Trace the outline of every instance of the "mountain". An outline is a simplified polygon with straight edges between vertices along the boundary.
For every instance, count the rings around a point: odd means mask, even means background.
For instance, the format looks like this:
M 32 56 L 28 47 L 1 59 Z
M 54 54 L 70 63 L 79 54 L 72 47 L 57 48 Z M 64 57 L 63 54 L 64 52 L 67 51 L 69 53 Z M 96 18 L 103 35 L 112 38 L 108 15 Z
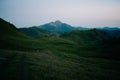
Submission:
M 56 20 L 58 21 L 47 23 L 49 24 L 45 24 L 37 27 L 44 29 L 51 31 L 52 31 L 62 34 L 67 32 L 71 32 L 74 28 L 71 26 L 65 23 L 60 22 L 62 21 Z
M 120 28 L 116 27 L 105 27 L 101 28 L 98 28 L 98 29 L 106 31 L 107 30 L 108 31 L 119 30 L 120 30 Z
M 96 28 L 98 29 L 106 32 L 109 37 L 114 38 L 120 38 L 120 28 L 116 27 L 104 27 L 102 28 Z
M 59 36 L 66 33 L 72 32 L 74 30 L 90 30 L 90 28 L 78 27 L 74 27 L 68 24 L 64 23 L 60 22 L 62 21 L 56 20 L 58 21 L 48 23 L 43 25 L 30 27 L 26 28 L 19 28 L 20 31 L 27 35 L 31 37 L 35 37 L 33 38 L 43 36 L 45 35 L 52 36 Z
M 35 37 L 33 38 L 47 35 L 50 36 L 57 36 L 61 35 L 65 33 L 68 33 L 74 30 L 75 30 L 75 28 L 65 23 L 60 22 L 62 21 L 56 20 L 58 21 L 48 23 L 43 25 L 30 27 L 28 28 L 19 28 L 20 31 L 25 34 L 31 37 Z

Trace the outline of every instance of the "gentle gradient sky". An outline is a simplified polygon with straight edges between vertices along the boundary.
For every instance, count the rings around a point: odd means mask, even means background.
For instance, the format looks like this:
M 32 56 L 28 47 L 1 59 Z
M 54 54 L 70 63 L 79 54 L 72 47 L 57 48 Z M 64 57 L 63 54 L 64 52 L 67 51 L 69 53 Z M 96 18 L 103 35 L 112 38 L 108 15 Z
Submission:
M 0 17 L 12 23 L 18 27 L 25 27 L 37 25 L 41 25 L 52 21 L 59 20 L 63 22 L 67 23 L 73 26 L 93 27 L 102 27 L 107 26 L 116 27 L 120 27 L 120 0 L 0 0 Z

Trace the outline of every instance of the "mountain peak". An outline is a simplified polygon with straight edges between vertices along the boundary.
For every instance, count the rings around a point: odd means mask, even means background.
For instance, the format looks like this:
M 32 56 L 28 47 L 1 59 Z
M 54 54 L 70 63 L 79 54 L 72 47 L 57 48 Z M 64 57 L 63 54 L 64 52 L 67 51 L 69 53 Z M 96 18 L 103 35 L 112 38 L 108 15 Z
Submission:
M 55 27 L 59 26 L 63 24 L 60 20 L 56 20 L 55 22 L 52 22 L 49 24 Z
M 59 24 L 63 23 L 59 20 L 57 20 L 53 23 L 61 23 Z

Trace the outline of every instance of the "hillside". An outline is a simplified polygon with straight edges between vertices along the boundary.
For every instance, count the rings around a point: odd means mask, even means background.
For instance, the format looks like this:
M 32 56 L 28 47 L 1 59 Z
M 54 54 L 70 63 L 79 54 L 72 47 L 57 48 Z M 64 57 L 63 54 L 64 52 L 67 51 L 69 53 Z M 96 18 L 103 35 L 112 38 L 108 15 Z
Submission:
M 65 34 L 61 36 L 62 38 L 70 40 L 77 43 L 78 45 L 79 43 L 80 49 L 81 50 L 82 50 L 84 54 L 81 55 L 88 56 L 94 56 L 103 58 L 116 59 L 120 59 L 120 53 L 119 55 L 120 51 L 120 39 L 119 35 L 120 33 L 119 33 L 113 37 L 109 36 L 108 32 L 99 30 L 97 29 L 91 29 L 93 30 L 81 31 L 77 30 L 69 33 L 67 34 Z M 87 54 L 87 53 L 91 53 L 92 54 Z M 111 32 L 110 34 L 112 34 Z
M 82 31 L 76 30 L 71 32 L 67 34 L 62 35 L 62 37 L 76 42 L 80 44 L 78 45 L 85 46 L 97 46 L 98 44 L 102 44 L 102 41 L 107 38 L 106 33 L 102 31 L 96 29 L 92 29 L 90 30 Z
M 0 49 L 7 49 L 12 50 L 10 49 L 19 50 L 28 50 L 32 48 L 32 49 L 36 49 L 35 48 L 31 46 L 40 46 L 39 42 L 38 42 L 35 40 L 27 36 L 19 31 L 14 25 L 10 23 L 5 21 L 6 20 L 0 19 L 0 29 L 1 27 L 0 32 Z
M 102 56 L 110 56 L 108 55 L 104 55 L 102 54 L 107 53 L 107 51 L 103 53 L 102 49 L 106 48 L 107 50 L 111 49 L 112 50 L 110 46 L 109 47 L 105 46 L 106 43 L 105 41 L 109 41 L 108 37 L 107 40 L 106 39 L 104 32 L 95 29 L 86 31 L 75 31 L 65 34 L 62 36 L 41 36 L 36 38 L 32 38 L 25 35 L 9 23 L 1 19 L 0 22 L 0 28 L 1 26 L 0 33 L 0 79 L 3 80 L 120 80 L 120 75 L 119 77 L 120 71 L 120 61 L 119 59 L 115 59 L 116 57 L 115 55 L 113 59 L 104 57 Z M 102 40 L 105 44 L 100 44 Z M 113 46 L 116 47 L 116 45 Z M 115 41 L 110 41 L 113 42 Z
M 1 27 L 0 32 L 1 39 L 7 37 L 19 37 L 26 38 L 28 37 L 18 31 L 18 29 L 16 29 L 14 25 L 8 22 L 7 22 L 4 20 L 0 18 L 0 29 Z
M 55 32 L 54 32 L 44 29 L 36 27 L 31 27 L 29 28 L 19 28 L 20 31 L 29 36 L 34 38 L 47 35 L 50 36 L 58 36 L 59 34 Z

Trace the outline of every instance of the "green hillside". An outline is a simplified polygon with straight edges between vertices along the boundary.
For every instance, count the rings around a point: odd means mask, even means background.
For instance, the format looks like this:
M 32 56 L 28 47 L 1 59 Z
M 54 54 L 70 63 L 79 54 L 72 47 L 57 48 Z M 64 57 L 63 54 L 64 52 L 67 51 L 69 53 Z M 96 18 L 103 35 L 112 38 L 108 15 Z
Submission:
M 47 30 L 41 28 L 35 27 L 31 27 L 29 28 L 19 28 L 20 31 L 29 36 L 34 38 L 47 35 L 50 36 L 58 36 L 59 34 L 58 33 Z
M 11 49 L 15 50 L 13 49 L 18 50 L 26 50 L 35 49 L 35 48 L 31 46 L 37 46 L 38 49 L 40 45 L 39 42 L 27 36 L 22 33 L 16 28 L 15 27 L 14 25 L 10 23 L 5 21 L 2 19 L 0 19 L 0 29 L 1 27 L 0 32 L 0 48 L 3 49 L 8 49 L 11 50 Z
M 18 29 L 16 29 L 14 25 L 8 22 L 7 22 L 0 18 L 0 34 L 1 38 L 10 37 L 20 37 L 25 38 L 28 37 L 18 31 Z
M 101 43 L 105 43 L 104 39 L 106 38 L 103 32 L 95 30 L 81 31 L 75 31 L 68 34 L 64 34 L 64 35 L 60 37 L 56 36 L 43 36 L 35 38 L 34 39 L 27 36 L 22 33 L 12 25 L 9 23 L 1 19 L 0 22 L 0 28 L 1 26 L 0 33 L 0 79 L 3 80 L 120 80 L 120 75 L 119 77 L 120 71 L 120 60 L 112 59 L 104 58 L 100 55 L 103 55 L 103 47 Z
M 78 31 L 80 30 L 73 31 L 70 33 L 62 35 L 63 38 L 71 40 L 76 42 L 80 44 L 78 45 L 84 46 L 88 46 L 86 47 L 91 46 L 95 46 L 99 44 L 100 45 L 104 39 L 108 38 L 107 37 L 105 33 L 105 32 L 95 29 L 92 29 L 92 30 Z
M 78 49 L 82 51 L 82 54 L 80 52 L 79 55 L 84 56 L 82 55 L 87 56 L 90 56 L 95 57 L 93 56 L 98 57 L 105 58 L 116 59 L 120 59 L 120 40 L 119 36 L 118 38 L 109 37 L 107 33 L 103 31 L 95 29 L 90 30 L 82 31 L 77 30 L 67 34 L 62 35 L 61 37 L 65 39 L 70 40 L 77 43 L 78 45 L 79 43 L 80 48 Z M 87 54 L 90 53 L 92 54 Z

